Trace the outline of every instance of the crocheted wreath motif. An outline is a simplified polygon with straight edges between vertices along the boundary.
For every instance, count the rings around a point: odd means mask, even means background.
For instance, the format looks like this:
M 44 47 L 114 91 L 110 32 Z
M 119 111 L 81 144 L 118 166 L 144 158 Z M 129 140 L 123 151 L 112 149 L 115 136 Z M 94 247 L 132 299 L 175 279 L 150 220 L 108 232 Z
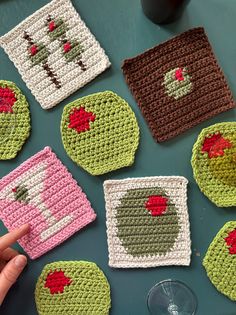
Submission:
M 208 276 L 213 285 L 217 288 L 217 290 L 224 294 L 232 300 L 236 301 L 236 280 L 235 276 L 236 264 L 236 221 L 227 222 L 223 227 L 218 233 L 210 245 L 204 258 L 203 263 L 206 270 Z
M 193 148 L 193 153 L 191 162 L 192 164 L 194 177 L 202 192 L 213 202 L 220 207 L 228 207 L 236 205 L 236 122 L 228 122 L 226 123 L 222 123 L 216 124 L 202 130 Z
M 25 223 L 30 223 L 31 228 L 29 233 L 24 237 L 19 240 L 19 243 L 33 260 L 61 243 L 76 232 L 94 220 L 96 216 L 86 196 L 71 175 L 49 147 L 47 147 L 30 158 L 10 173 L 0 180 L 0 218 L 8 229 L 11 230 Z
M 186 201 L 186 192 L 187 180 L 182 177 L 148 177 L 144 178 L 139 178 L 120 180 L 108 180 L 104 182 L 104 189 L 106 205 L 107 219 L 107 230 L 109 254 L 109 265 L 112 267 L 124 268 L 133 267 L 152 267 L 164 265 L 189 265 L 191 252 L 190 247 L 189 222 Z
M 99 269 L 95 263 L 83 261 L 58 261 L 45 266 L 37 282 L 35 292 L 35 299 L 37 308 L 39 315 L 67 315 L 79 314 L 88 315 L 108 315 L 111 306 L 110 291 L 110 286 L 103 272 Z
M 122 167 L 129 166 L 133 164 L 135 152 L 138 146 L 139 140 L 139 128 L 134 114 L 126 101 L 111 91 L 106 91 L 87 96 L 77 100 L 65 106 L 62 116 L 61 125 L 61 131 L 64 148 L 73 161 L 93 175 L 100 175 Z
M 0 160 L 6 160 L 14 158 L 21 149 L 30 134 L 30 116 L 29 107 L 25 97 L 21 92 L 19 88 L 12 82 L 8 81 L 0 80 Z
M 103 49 L 77 13 L 70 0 L 52 0 L 50 3 L 43 7 L 27 18 L 12 30 L 0 38 L 0 44 L 17 67 L 28 87 L 37 100 L 44 109 L 49 109 L 92 80 L 110 66 L 110 62 Z
M 165 141 L 178 135 L 198 124 L 220 113 L 235 107 L 233 96 L 226 82 L 224 75 L 217 62 L 206 34 L 203 28 L 194 28 L 152 48 L 137 56 L 129 59 L 124 60 L 122 68 L 126 81 L 142 112 L 150 128 L 154 138 L 159 142 Z

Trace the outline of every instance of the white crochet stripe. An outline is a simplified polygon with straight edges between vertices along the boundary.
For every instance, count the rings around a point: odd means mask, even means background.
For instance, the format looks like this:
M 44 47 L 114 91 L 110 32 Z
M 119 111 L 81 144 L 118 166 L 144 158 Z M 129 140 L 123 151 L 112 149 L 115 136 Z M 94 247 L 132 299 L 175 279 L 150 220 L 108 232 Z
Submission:
M 40 104 L 45 109 L 51 108 L 83 86 L 92 80 L 110 66 L 110 62 L 103 49 L 82 20 L 69 0 L 53 0 L 30 16 L 9 32 L 0 38 L 0 44 L 8 55 L 17 68 L 27 86 Z M 62 18 L 68 26 L 66 36 L 71 40 L 78 40 L 83 47 L 82 60 L 86 67 L 85 72 L 74 62 L 67 62 L 62 53 L 62 48 L 58 40 L 51 41 L 47 33 L 47 27 L 44 25 L 49 14 L 55 18 Z M 41 65 L 37 65 L 33 66 L 28 54 L 28 42 L 23 38 L 24 30 L 28 32 L 35 43 L 43 43 L 50 52 L 48 59 L 48 65 L 52 68 L 61 84 L 61 88 L 57 89 L 50 79 Z
M 191 246 L 189 220 L 187 205 L 187 179 L 181 176 L 157 176 L 153 177 L 131 178 L 120 180 L 108 180 L 104 182 L 104 190 L 106 206 L 106 216 L 107 234 L 109 257 L 109 266 L 116 268 L 129 268 L 142 267 L 140 268 L 154 267 L 168 265 L 183 265 L 187 266 L 190 264 L 191 250 Z M 116 210 L 120 203 L 121 198 L 131 189 L 144 188 L 149 188 L 152 187 L 158 187 L 163 188 L 174 204 L 177 210 L 178 220 L 179 218 L 180 231 L 172 249 L 164 255 L 159 255 L 151 256 L 147 255 L 143 257 L 135 257 L 128 253 L 127 252 L 117 234 L 117 227 Z

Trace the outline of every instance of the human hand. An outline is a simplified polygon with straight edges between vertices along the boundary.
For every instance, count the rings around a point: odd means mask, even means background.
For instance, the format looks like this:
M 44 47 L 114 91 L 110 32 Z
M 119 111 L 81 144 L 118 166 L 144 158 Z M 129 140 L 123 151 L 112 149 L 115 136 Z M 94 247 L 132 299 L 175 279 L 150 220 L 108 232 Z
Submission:
M 30 228 L 29 224 L 26 224 L 6 234 L 0 238 L 0 305 L 1 305 L 7 293 L 11 287 L 15 282 L 23 270 L 27 263 L 27 259 L 24 255 L 20 255 L 17 251 L 9 247 L 15 242 L 22 237 L 28 233 Z

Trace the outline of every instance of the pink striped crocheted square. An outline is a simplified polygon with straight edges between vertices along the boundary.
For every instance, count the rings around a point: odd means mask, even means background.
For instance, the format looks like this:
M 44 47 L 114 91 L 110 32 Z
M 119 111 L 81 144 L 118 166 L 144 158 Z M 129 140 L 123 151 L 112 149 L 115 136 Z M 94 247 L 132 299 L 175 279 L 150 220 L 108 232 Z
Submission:
M 19 243 L 32 259 L 37 258 L 48 251 L 61 243 L 76 232 L 94 220 L 96 215 L 89 202 L 86 196 L 66 168 L 52 151 L 50 147 L 46 147 L 23 163 L 17 168 L 0 180 L 0 217 L 7 228 L 11 230 L 25 223 L 30 223 L 31 228 L 29 234 L 19 240 Z

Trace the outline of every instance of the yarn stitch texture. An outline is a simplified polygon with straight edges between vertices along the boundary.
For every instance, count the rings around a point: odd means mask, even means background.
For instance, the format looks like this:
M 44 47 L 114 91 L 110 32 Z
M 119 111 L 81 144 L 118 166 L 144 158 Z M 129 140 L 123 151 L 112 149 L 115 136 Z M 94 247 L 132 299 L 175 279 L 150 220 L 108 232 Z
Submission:
M 27 101 L 25 97 L 17 86 L 13 82 L 2 80 L 0 80 L 0 160 L 6 160 L 14 158 L 21 149 L 30 134 L 30 116 L 29 107 Z
M 193 147 L 193 152 L 191 161 L 193 170 L 194 177 L 201 191 L 214 203 L 220 207 L 230 207 L 236 205 L 236 122 L 225 122 L 216 124 L 202 130 L 196 142 Z
M 109 266 L 117 268 L 154 267 L 168 265 L 190 265 L 191 247 L 188 212 L 187 207 L 187 181 L 184 177 L 174 176 L 167 177 L 166 176 L 154 177 L 132 178 L 121 180 L 108 180 L 104 182 L 104 190 L 106 206 L 106 217 L 109 258 Z
M 127 102 L 116 94 L 110 91 L 96 93 L 79 99 L 65 106 L 62 116 L 61 125 L 61 132 L 63 144 L 66 151 L 73 161 L 79 165 L 92 175 L 100 175 L 123 167 L 132 165 L 134 161 L 134 157 L 139 141 L 139 129 L 135 115 Z
M 102 271 L 95 263 L 84 261 L 58 261 L 46 265 L 43 270 L 37 282 L 35 292 L 35 299 L 37 308 L 39 315 L 70 315 L 74 314 L 93 315 L 108 315 L 111 306 L 110 287 L 107 279 Z
M 19 240 L 19 243 L 32 259 L 37 258 L 61 243 L 95 219 L 96 215 L 85 195 L 65 167 L 52 151 L 50 147 L 47 147 L 24 162 L 18 167 L 0 180 L 0 218 L 8 229 L 11 230 L 26 223 L 30 223 L 30 232 L 25 236 Z
M 18 69 L 23 79 L 37 100 L 44 109 L 48 109 L 56 105 L 77 90 L 92 80 L 110 66 L 110 62 L 103 49 L 82 20 L 69 0 L 53 0 L 30 16 L 9 32 L 0 38 L 0 44 Z
M 210 245 L 205 256 L 203 260 L 203 265 L 206 269 L 207 275 L 212 283 L 218 291 L 222 293 L 232 300 L 236 301 L 236 278 L 235 274 L 236 266 L 236 221 L 231 221 L 226 223 L 223 227 L 218 233 Z
M 224 77 L 223 73 L 218 65 L 210 44 L 203 28 L 194 28 L 133 58 L 124 61 L 122 67 L 126 81 L 144 116 L 155 139 L 160 142 L 170 139 L 182 133 L 192 127 L 220 113 L 235 107 L 235 103 L 232 95 Z

